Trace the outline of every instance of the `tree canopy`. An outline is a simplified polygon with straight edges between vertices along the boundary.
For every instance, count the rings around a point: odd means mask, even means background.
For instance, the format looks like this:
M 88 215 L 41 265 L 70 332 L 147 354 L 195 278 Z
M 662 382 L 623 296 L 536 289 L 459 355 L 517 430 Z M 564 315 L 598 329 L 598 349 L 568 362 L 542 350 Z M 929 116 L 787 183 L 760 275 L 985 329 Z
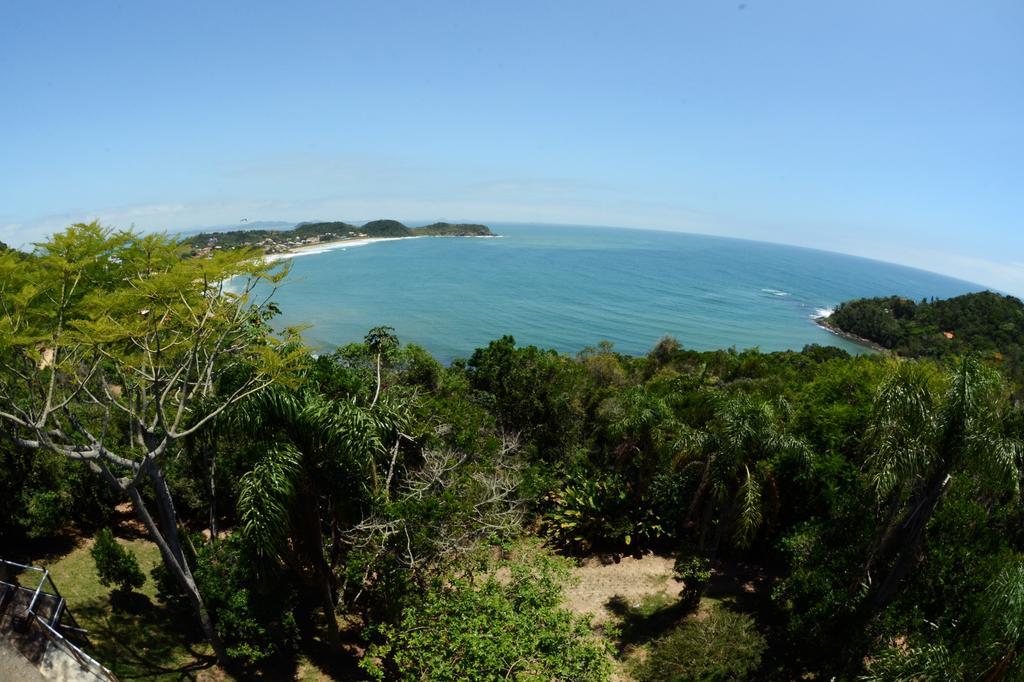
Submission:
M 293 330 L 275 327 L 272 292 L 286 274 L 245 249 L 220 249 L 196 258 L 176 239 L 82 223 L 39 243 L 31 253 L 0 252 L 0 539 L 5 551 L 20 552 L 67 536 L 93 543 L 102 581 L 128 588 L 143 584 L 134 562 L 121 550 L 125 508 L 133 512 L 163 561 L 150 575 L 161 605 L 152 613 L 182 613 L 212 645 L 225 673 L 247 678 L 294 676 L 300 660 L 313 660 L 342 679 L 609 679 L 613 672 L 639 679 L 1016 679 L 1022 664 L 1024 513 L 1021 501 L 1022 384 L 1012 360 L 1019 333 L 1016 300 L 987 293 L 940 303 L 882 299 L 842 305 L 835 322 L 893 346 L 895 353 L 853 356 L 836 348 L 810 346 L 798 352 L 694 351 L 666 337 L 645 356 L 623 355 L 605 341 L 571 356 L 500 337 L 447 367 L 382 325 L 344 346 L 312 355 Z M 669 565 L 658 603 L 612 599 L 599 607 L 605 620 L 597 626 L 568 609 L 566 577 L 637 560 Z

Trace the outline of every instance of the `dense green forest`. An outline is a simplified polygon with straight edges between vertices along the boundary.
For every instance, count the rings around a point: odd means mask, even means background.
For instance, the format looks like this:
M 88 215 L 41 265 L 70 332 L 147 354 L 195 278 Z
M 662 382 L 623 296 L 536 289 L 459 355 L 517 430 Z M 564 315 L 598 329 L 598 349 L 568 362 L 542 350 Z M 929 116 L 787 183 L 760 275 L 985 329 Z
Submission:
M 1003 365 L 1019 386 L 1024 382 L 1024 304 L 1016 297 L 985 291 L 947 299 L 915 302 L 902 297 L 859 299 L 841 304 L 827 320 L 828 324 L 838 330 L 858 336 L 892 350 L 905 357 L 943 359 L 974 351 L 981 353 Z
M 301 245 L 309 240 L 328 241 L 357 237 L 388 238 L 415 236 L 493 236 L 488 226 L 476 224 L 456 224 L 441 222 L 419 227 L 409 227 L 396 220 L 375 220 L 359 226 L 339 221 L 301 223 L 289 230 L 237 230 L 222 232 L 204 232 L 191 237 L 187 241 L 193 254 L 214 246 L 224 249 L 251 248 L 287 248 Z
M 147 602 L 146 619 L 167 618 L 160 640 L 133 643 L 131 627 L 96 645 L 114 671 L 134 678 L 148 655 L 164 656 L 148 676 L 175 679 L 212 666 L 234 677 L 292 678 L 310 661 L 334 679 L 471 680 L 830 680 L 1006 680 L 1024 677 L 1024 531 L 1020 488 L 1022 419 L 1019 375 L 1006 373 L 1011 341 L 1020 340 L 1019 303 L 989 294 L 946 302 L 853 302 L 838 309 L 834 321 L 872 339 L 878 309 L 896 319 L 891 346 L 921 358 L 849 354 L 833 347 L 809 346 L 800 352 L 692 351 L 665 337 L 645 356 L 622 355 L 605 342 L 570 356 L 500 338 L 446 367 L 384 326 L 328 354 L 312 356 L 293 332 L 273 332 L 274 304 L 252 292 L 284 281 L 288 273 L 229 250 L 203 258 L 181 258 L 191 247 L 166 237 L 109 231 L 94 224 L 74 226 L 39 246 L 29 258 L 0 253 L 0 553 L 23 560 L 59 555 L 78 542 L 93 548 L 94 577 L 113 586 L 98 623 L 132 623 L 129 594 Z M 654 565 L 669 565 L 661 593 L 648 598 L 611 595 L 595 619 L 571 603 L 572 584 L 599 570 Z M 167 652 L 177 631 L 191 648 L 210 647 L 192 667 L 168 671 Z M 931 329 L 955 329 L 957 344 L 946 352 L 924 352 Z M 160 551 L 148 576 L 128 550 L 155 542 Z M 139 538 L 125 536 L 125 513 L 135 514 Z M 247 278 L 251 286 L 222 289 L 228 276 Z

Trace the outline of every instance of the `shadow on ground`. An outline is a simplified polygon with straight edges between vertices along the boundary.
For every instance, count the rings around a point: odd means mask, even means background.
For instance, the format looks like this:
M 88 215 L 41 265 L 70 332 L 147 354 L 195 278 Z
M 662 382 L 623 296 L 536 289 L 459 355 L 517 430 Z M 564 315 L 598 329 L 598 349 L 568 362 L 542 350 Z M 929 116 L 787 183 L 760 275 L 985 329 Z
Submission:
M 202 638 L 196 636 L 196 627 L 181 615 L 153 603 L 144 595 L 133 593 L 105 599 L 96 599 L 77 605 L 75 609 L 77 618 L 87 627 L 93 656 L 110 666 L 118 679 L 156 679 L 179 680 L 195 679 L 197 672 L 214 668 L 215 660 Z
M 641 646 L 664 636 L 683 623 L 688 616 L 701 617 L 701 605 L 682 601 L 678 593 L 657 595 L 653 594 L 633 604 L 620 594 L 606 601 L 605 607 L 617 618 L 619 629 L 616 642 L 620 655 L 624 655 L 636 647 Z M 759 615 L 765 608 L 770 593 L 771 579 L 760 567 L 745 564 L 720 562 L 715 565 L 712 577 L 703 596 L 708 599 L 718 602 L 733 610 Z
M 358 627 L 342 627 L 340 634 L 340 646 L 336 649 L 323 639 L 324 629 L 319 622 L 318 609 L 307 605 L 308 611 L 297 619 L 300 624 L 300 652 L 323 674 L 331 679 L 342 680 L 367 680 L 366 673 L 357 666 L 363 649 Z
M 667 633 L 679 624 L 693 609 L 678 599 L 656 603 L 645 602 L 640 604 L 630 604 L 622 596 L 615 596 L 607 602 L 606 608 L 619 619 L 619 634 L 617 640 L 618 650 L 622 653 L 634 647 L 651 641 Z

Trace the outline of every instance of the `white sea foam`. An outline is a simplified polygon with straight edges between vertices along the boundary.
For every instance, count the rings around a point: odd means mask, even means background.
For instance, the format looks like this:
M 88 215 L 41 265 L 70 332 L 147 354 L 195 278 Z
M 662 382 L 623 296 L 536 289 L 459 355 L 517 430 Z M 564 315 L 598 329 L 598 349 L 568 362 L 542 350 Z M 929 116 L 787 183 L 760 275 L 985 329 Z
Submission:
M 767 288 L 762 288 L 761 292 L 781 297 L 789 296 L 790 294 L 787 292 L 775 289 Z
M 813 318 L 827 318 L 831 316 L 835 311 L 835 309 L 831 307 L 824 307 L 822 308 L 817 308 L 811 316 Z

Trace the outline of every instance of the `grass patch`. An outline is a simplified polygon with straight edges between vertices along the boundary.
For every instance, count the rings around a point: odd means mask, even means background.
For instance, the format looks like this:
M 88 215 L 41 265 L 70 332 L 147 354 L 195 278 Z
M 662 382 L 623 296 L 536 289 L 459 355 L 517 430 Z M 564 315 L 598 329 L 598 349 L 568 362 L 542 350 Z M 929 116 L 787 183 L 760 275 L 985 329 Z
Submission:
M 156 586 L 148 573 L 162 561 L 158 547 L 146 539 L 118 539 L 119 544 L 135 553 L 148 581 L 141 588 L 126 599 L 111 600 L 112 589 L 99 584 L 93 560 L 89 552 L 93 540 L 83 541 L 65 555 L 36 563 L 48 568 L 56 587 L 67 601 L 68 607 L 80 626 L 86 629 L 92 646 L 88 653 L 112 670 L 119 679 L 170 680 L 221 680 L 229 677 L 215 665 L 212 649 L 204 640 L 198 627 L 190 618 L 166 608 L 156 601 Z
M 632 604 L 619 596 L 609 600 L 607 607 L 616 617 L 616 626 L 608 631 L 615 641 L 613 643 L 618 651 L 620 659 L 628 659 L 648 643 L 673 629 L 687 616 L 688 610 L 678 597 L 663 593 L 647 594 L 638 602 Z
M 766 648 L 765 640 L 757 630 L 753 618 L 738 608 L 736 598 L 703 597 L 696 608 L 686 607 L 678 597 L 662 593 L 648 595 L 633 605 L 620 598 L 610 600 L 608 607 L 617 617 L 614 625 L 605 633 L 617 648 L 616 679 L 635 682 L 667 682 L 677 680 L 729 680 L 748 679 L 749 674 L 756 669 Z
M 305 658 L 301 658 L 297 663 L 297 668 L 295 678 L 296 682 L 328 682 L 331 678 L 312 662 Z

